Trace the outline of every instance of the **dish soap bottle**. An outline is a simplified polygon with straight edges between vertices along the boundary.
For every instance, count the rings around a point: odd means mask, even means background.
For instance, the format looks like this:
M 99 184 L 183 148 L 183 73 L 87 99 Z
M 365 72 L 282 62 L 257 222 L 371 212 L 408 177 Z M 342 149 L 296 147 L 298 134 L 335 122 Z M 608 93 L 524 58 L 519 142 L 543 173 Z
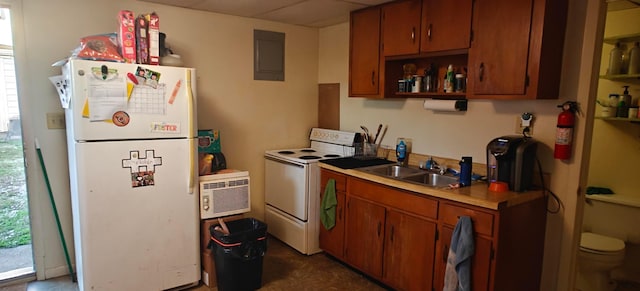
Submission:
M 399 165 L 403 165 L 406 159 L 406 151 L 407 153 L 406 145 L 403 139 L 397 144 L 396 149 L 396 153 L 397 161 Z
M 628 110 L 631 105 L 631 101 L 632 99 L 630 94 L 629 96 L 629 92 L 628 90 L 629 86 L 628 85 L 626 86 L 622 86 L 626 89 L 624 89 L 624 93 L 619 98 L 616 116 L 625 118 L 628 117 Z

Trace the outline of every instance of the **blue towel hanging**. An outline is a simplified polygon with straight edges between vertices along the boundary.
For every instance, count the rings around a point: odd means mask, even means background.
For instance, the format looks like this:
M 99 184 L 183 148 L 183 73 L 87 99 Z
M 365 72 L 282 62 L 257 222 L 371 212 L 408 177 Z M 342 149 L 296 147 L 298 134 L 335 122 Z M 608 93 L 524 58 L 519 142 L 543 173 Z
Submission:
M 474 246 L 473 227 L 471 218 L 467 216 L 460 216 L 453 233 L 447 259 L 447 263 L 445 273 L 445 282 L 443 291 L 471 291 L 471 260 L 475 250 Z

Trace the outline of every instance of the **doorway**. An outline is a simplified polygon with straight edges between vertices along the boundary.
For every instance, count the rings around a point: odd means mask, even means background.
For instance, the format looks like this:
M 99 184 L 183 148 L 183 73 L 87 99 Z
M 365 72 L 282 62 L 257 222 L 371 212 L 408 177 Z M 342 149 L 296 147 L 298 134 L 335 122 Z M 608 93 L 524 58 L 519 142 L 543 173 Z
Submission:
M 11 24 L 11 10 L 6 7 L 0 6 L 0 283 L 19 278 L 34 273 L 33 257 L 26 180 L 25 161 L 22 138 L 16 81 Z

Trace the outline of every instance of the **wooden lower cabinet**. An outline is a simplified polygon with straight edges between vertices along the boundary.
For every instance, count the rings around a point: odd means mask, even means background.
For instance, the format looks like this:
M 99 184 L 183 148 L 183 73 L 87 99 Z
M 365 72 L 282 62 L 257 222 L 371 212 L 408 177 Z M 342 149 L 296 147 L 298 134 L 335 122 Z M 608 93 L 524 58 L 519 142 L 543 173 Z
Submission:
M 360 270 L 377 279 L 381 278 L 382 272 L 383 239 L 385 228 L 385 208 L 381 206 L 368 201 L 351 196 L 347 196 L 347 215 L 345 257 L 347 262 Z
M 483 237 L 476 234 L 474 238 L 475 250 L 473 258 L 472 256 L 471 277 L 471 290 L 489 290 L 489 281 L 491 273 L 492 247 L 492 240 L 489 238 Z M 448 226 L 442 226 L 440 229 L 439 236 L 438 251 L 436 255 L 435 268 L 436 271 L 434 281 L 435 290 L 443 290 L 444 284 L 444 279 L 449 249 L 452 236 L 454 229 Z
M 393 210 L 388 210 L 386 218 L 386 231 L 384 249 L 383 274 L 383 281 L 392 287 L 398 290 L 430 290 L 432 285 L 433 267 L 435 244 L 436 226 L 435 222 L 418 217 Z
M 322 169 L 321 172 L 321 183 L 320 202 L 324 198 L 327 182 L 331 179 L 335 179 L 335 188 L 337 201 L 336 212 L 336 222 L 334 227 L 328 230 L 320 223 L 319 242 L 321 249 L 339 259 L 344 259 L 344 244 L 345 228 L 346 182 L 346 176 L 342 174 Z
M 329 176 L 345 182 L 335 184 L 337 188 L 344 189 L 346 200 L 344 215 L 341 221 L 344 225 L 344 232 L 320 230 L 321 248 L 337 258 L 377 280 L 397 290 L 443 290 L 447 258 L 454 229 L 460 216 L 469 216 L 473 224 L 475 250 L 471 266 L 471 290 L 477 291 L 490 290 L 539 290 L 544 250 L 544 240 L 546 221 L 546 196 L 526 202 L 495 210 L 415 193 L 346 175 L 347 176 L 323 169 L 321 176 L 324 185 Z M 336 241 L 342 235 L 345 244 Z M 340 252 L 341 245 L 344 252 Z

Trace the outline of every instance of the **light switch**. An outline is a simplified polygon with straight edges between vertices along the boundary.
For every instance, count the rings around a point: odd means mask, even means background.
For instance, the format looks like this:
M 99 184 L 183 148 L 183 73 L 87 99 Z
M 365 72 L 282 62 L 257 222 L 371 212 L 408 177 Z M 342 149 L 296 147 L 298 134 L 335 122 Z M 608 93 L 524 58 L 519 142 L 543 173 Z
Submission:
M 65 117 L 64 113 L 46 113 L 47 124 L 47 128 L 50 129 L 65 129 Z

